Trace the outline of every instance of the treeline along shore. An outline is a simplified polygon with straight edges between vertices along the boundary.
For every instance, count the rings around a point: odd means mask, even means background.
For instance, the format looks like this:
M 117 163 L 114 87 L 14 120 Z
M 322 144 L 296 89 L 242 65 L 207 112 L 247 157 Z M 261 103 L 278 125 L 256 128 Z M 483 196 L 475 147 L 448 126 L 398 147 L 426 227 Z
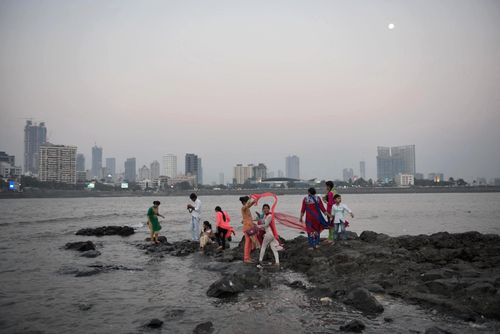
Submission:
M 175 190 L 163 192 L 151 192 L 126 190 L 122 191 L 77 190 L 41 189 L 35 190 L 26 190 L 22 192 L 18 192 L 6 191 L 0 192 L 0 199 L 13 198 L 67 198 L 90 197 L 119 197 L 168 196 L 188 196 L 194 190 Z M 500 192 L 500 186 L 465 186 L 463 187 L 409 187 L 405 188 L 397 187 L 357 187 L 337 188 L 337 191 L 342 194 L 388 194 L 411 193 L 477 193 Z M 252 193 L 266 192 L 270 191 L 279 195 L 301 195 L 307 193 L 307 188 L 292 188 L 288 189 L 274 188 L 268 189 L 222 189 L 218 190 L 208 189 L 203 189 L 195 190 L 198 195 L 202 196 L 233 195 L 237 196 Z

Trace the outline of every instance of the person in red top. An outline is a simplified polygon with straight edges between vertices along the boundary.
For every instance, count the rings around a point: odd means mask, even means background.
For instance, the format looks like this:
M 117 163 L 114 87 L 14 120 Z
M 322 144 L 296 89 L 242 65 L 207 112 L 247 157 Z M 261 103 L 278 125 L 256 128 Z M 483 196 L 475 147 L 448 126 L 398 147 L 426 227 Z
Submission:
M 327 204 L 326 211 L 331 214 L 332 214 L 332 208 L 335 202 L 334 199 L 335 192 L 334 188 L 334 184 L 332 181 L 328 181 L 325 183 L 326 187 L 327 193 L 324 197 L 324 199 Z M 332 220 L 330 218 L 330 224 L 328 228 L 329 229 L 328 240 L 329 243 L 333 243 L 334 239 L 334 225 Z
M 321 231 L 329 226 L 329 222 L 324 218 L 323 214 L 325 214 L 331 219 L 331 213 L 327 212 L 324 206 L 322 199 L 316 195 L 316 191 L 315 188 L 308 188 L 308 195 L 303 199 L 300 218 L 300 222 L 303 222 L 303 218 L 305 214 L 306 231 L 308 235 L 309 249 L 312 250 L 318 247 L 320 240 L 320 235 Z
M 215 207 L 216 217 L 216 224 L 217 228 L 216 239 L 219 245 L 219 249 L 226 249 L 226 239 L 229 239 L 231 236 L 231 234 L 235 234 L 234 230 L 230 224 L 230 217 L 227 212 L 222 210 L 220 206 Z

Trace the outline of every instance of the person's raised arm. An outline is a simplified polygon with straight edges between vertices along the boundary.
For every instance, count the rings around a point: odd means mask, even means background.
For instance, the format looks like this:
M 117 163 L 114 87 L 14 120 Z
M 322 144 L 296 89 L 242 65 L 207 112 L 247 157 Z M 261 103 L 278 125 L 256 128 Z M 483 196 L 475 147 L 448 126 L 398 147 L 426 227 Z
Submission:
M 246 209 L 248 209 L 254 205 L 254 199 L 250 197 L 250 198 L 245 204 L 243 207 Z

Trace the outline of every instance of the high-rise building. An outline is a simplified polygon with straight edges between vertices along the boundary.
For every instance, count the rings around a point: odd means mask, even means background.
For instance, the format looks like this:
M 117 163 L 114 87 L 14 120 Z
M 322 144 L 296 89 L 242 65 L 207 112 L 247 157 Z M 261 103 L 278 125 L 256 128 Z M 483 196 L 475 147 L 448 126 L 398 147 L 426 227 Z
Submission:
M 139 170 L 139 174 L 138 172 L 139 177 L 139 181 L 148 180 L 152 179 L 151 178 L 151 176 L 150 169 L 145 165 L 143 165 Z
M 406 145 L 408 146 L 386 147 L 377 147 L 378 154 L 377 157 L 377 179 L 385 182 L 392 181 L 397 174 L 406 174 L 415 175 L 416 168 L 415 149 L 415 145 Z
M 283 178 L 285 175 L 283 171 L 282 170 L 278 170 L 277 173 L 277 177 L 279 178 Z
M 39 163 L 39 150 L 40 146 L 46 143 L 47 137 L 47 130 L 44 122 L 40 122 L 38 125 L 30 120 L 29 119 L 26 123 L 24 130 L 24 173 L 36 174 L 38 173 Z
M 78 153 L 76 157 L 76 171 L 78 172 L 85 171 L 85 158 L 84 154 Z
M 365 161 L 360 161 L 360 177 L 364 179 L 366 179 L 366 166 Z
M 127 158 L 124 164 L 125 171 L 124 173 L 124 177 L 125 181 L 130 182 L 136 182 L 136 158 Z
M 265 164 L 261 163 L 260 162 L 257 166 L 253 166 L 253 173 L 252 171 L 253 176 L 252 177 L 256 179 L 258 181 L 260 181 L 267 178 L 267 168 Z
M 111 176 L 113 179 L 116 175 L 116 158 L 106 158 L 106 174 L 108 174 L 104 176 L 112 175 Z
M 196 180 L 196 183 L 199 184 L 200 182 L 199 177 L 201 176 L 202 179 L 202 171 L 200 171 L 200 162 L 201 162 L 196 154 L 189 153 L 185 155 L 185 175 L 188 176 L 195 176 Z
M 300 160 L 298 156 L 294 155 L 286 157 L 286 177 L 289 178 L 296 179 L 300 179 Z
M 225 178 L 224 173 L 220 172 L 222 173 L 219 173 L 219 183 L 220 185 L 224 185 L 225 183 Z
M 151 180 L 153 181 L 157 181 L 159 179 L 160 175 L 160 164 L 159 162 L 155 160 L 150 165 Z
M 76 184 L 76 153 L 77 147 L 75 146 L 54 145 L 46 142 L 45 144 L 41 145 L 39 151 L 39 179 L 42 181 L 58 182 L 72 184 Z
M 343 171 L 343 181 L 345 182 L 354 181 L 354 172 L 352 168 L 344 168 Z
M 103 153 L 102 147 L 98 147 L 96 144 L 92 149 L 92 163 L 91 170 L 92 178 L 96 179 L 100 179 L 103 177 L 102 172 L 102 151 Z
M 197 177 L 197 183 L 200 185 L 204 184 L 203 183 L 203 176 L 202 159 L 200 158 L 198 158 L 198 162 Z
M 185 175 L 192 175 L 196 176 L 197 174 L 198 160 L 198 156 L 194 154 L 188 153 L 185 156 Z
M 239 184 L 243 184 L 249 179 L 253 177 L 253 165 L 244 166 L 241 164 L 237 164 L 233 169 L 233 177 L 234 183 Z
M 177 156 L 173 154 L 166 154 L 163 158 L 163 167 L 164 165 L 165 176 L 166 176 L 172 179 L 176 177 L 177 177 Z

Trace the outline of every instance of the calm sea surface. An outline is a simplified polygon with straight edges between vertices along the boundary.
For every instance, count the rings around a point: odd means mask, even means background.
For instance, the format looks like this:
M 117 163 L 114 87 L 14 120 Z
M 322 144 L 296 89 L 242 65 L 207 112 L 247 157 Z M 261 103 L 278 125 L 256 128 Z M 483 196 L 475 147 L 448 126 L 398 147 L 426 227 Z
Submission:
M 155 332 L 190 333 L 197 324 L 204 321 L 213 321 L 217 333 L 314 333 L 335 331 L 346 319 L 363 318 L 358 314 L 348 312 L 342 304 L 334 304 L 333 309 L 310 307 L 310 301 L 299 291 L 289 289 L 283 282 L 305 278 L 292 272 L 283 271 L 273 274 L 271 289 L 247 291 L 228 303 L 206 297 L 205 293 L 209 285 L 220 277 L 218 273 L 203 269 L 208 260 L 198 253 L 184 258 L 169 257 L 152 258 L 136 248 L 134 243 L 147 237 L 145 212 L 155 198 L 161 201 L 160 212 L 167 217 L 162 223 L 162 232 L 172 241 L 189 238 L 189 214 L 185 209 L 188 199 L 179 197 L 133 197 L 126 198 L 16 199 L 0 199 L 0 333 L 126 333 L 149 332 L 141 327 L 148 319 L 157 318 L 165 321 L 163 329 Z M 500 193 L 479 193 L 475 194 L 381 194 L 343 195 L 343 202 L 353 210 L 356 218 L 351 221 L 351 230 L 359 233 L 366 229 L 393 235 L 431 233 L 440 231 L 459 232 L 474 230 L 484 233 L 500 233 Z M 459 333 L 489 333 L 499 326 L 493 322 L 482 325 L 471 325 L 385 297 L 382 301 L 386 309 L 384 315 L 375 319 L 363 319 L 368 328 L 365 332 L 402 333 L 412 329 L 421 331 L 435 323 Z M 214 221 L 214 206 L 219 205 L 231 215 L 233 224 L 241 236 L 239 204 L 237 196 L 202 196 L 202 219 Z M 137 228 L 137 234 L 127 238 L 112 236 L 99 238 L 74 236 L 77 229 L 105 225 L 128 225 Z M 60 249 L 66 242 L 92 239 L 103 254 L 95 259 L 81 258 L 76 252 Z M 92 264 L 119 265 L 142 270 L 119 270 L 88 277 L 74 277 L 66 272 Z M 298 215 L 302 196 L 280 196 L 277 211 Z M 280 234 L 286 238 L 296 237 L 298 232 L 278 226 Z M 184 315 L 175 317 L 169 315 L 173 309 L 184 309 Z M 382 320 L 384 316 L 394 317 L 395 321 L 389 324 Z

